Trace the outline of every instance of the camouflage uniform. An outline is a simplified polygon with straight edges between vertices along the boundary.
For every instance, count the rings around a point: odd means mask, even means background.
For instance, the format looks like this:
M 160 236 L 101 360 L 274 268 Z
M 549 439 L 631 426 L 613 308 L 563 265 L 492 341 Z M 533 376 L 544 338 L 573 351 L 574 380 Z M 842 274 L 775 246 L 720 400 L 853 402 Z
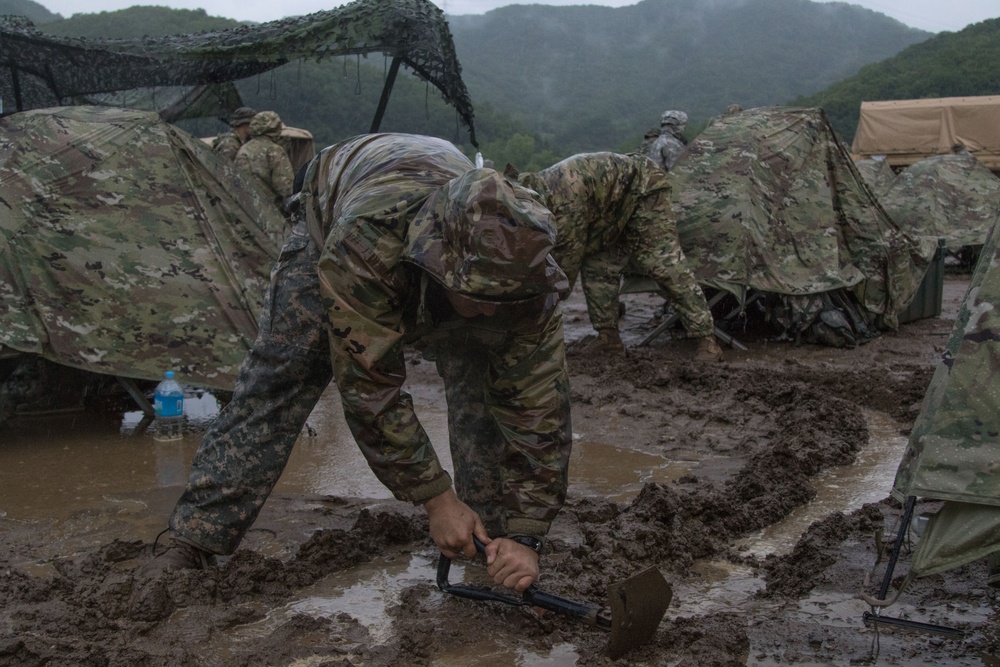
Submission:
M 213 140 L 212 147 L 214 152 L 223 156 L 232 161 L 245 141 L 236 129 L 244 125 L 249 125 L 255 115 L 256 111 L 249 107 L 241 107 L 229 114 L 228 123 L 232 129 L 219 135 Z
M 398 499 L 421 503 L 448 490 L 452 483 L 415 414 L 410 396 L 402 388 L 406 375 L 403 345 L 414 343 L 436 364 L 445 383 L 457 495 L 481 516 L 491 536 L 513 533 L 542 537 L 565 500 L 571 440 L 568 379 L 557 293 L 568 288 L 565 276 L 550 255 L 555 236 L 549 214 L 526 191 L 505 181 L 492 169 L 476 169 L 452 144 L 432 137 L 372 133 L 323 150 L 309 166 L 300 197 L 301 215 L 276 265 L 258 339 L 242 367 L 233 398 L 210 429 L 194 459 L 189 483 L 171 518 L 171 527 L 184 539 L 217 554 L 231 553 L 255 518 L 284 467 L 298 433 L 331 378 L 336 379 L 348 425 L 373 471 Z M 464 319 L 447 306 L 444 289 L 499 306 L 497 315 Z
M 250 139 L 239 150 L 234 159 L 236 165 L 254 174 L 270 193 L 274 194 L 276 205 L 283 206 L 284 201 L 292 194 L 294 174 L 289 157 L 278 142 L 283 125 L 277 113 L 269 111 L 265 111 L 257 114 L 250 124 Z
M 649 148 L 648 155 L 651 159 L 665 170 L 669 170 L 684 151 L 686 146 L 683 136 L 683 131 L 687 121 L 687 114 L 681 111 L 667 110 L 661 116 L 661 130 L 659 135 Z
M 212 147 L 214 152 L 223 156 L 230 160 L 234 160 L 237 153 L 244 143 L 238 134 L 234 131 L 230 130 L 219 135 L 213 140 Z
M 713 334 L 714 322 L 703 292 L 685 261 L 679 242 L 671 200 L 671 190 L 664 173 L 643 156 L 604 153 L 577 154 L 540 172 L 520 175 L 521 182 L 541 193 L 556 222 L 558 243 L 553 253 L 572 285 L 580 273 L 591 323 L 598 331 L 609 329 L 617 330 L 619 313 L 618 301 L 621 277 L 625 270 L 651 277 L 668 297 L 692 337 L 707 337 Z

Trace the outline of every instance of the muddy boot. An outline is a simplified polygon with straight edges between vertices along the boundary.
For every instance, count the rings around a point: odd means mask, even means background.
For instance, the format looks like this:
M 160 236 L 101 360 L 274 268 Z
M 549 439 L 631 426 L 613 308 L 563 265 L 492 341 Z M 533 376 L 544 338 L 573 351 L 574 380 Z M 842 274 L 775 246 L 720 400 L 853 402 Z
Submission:
M 695 354 L 695 360 L 701 362 L 717 362 L 722 360 L 723 355 L 723 351 L 716 341 L 713 335 L 699 339 Z
M 597 333 L 597 337 L 587 345 L 584 352 L 603 354 L 609 353 L 616 354 L 621 356 L 625 356 L 625 348 L 617 329 L 600 329 Z
M 157 555 L 157 547 L 158 537 L 153 547 L 154 557 L 151 561 L 140 568 L 140 575 L 146 577 L 153 577 L 165 572 L 186 569 L 203 569 L 216 564 L 216 558 L 214 554 L 200 548 L 191 542 L 171 531 L 167 537 L 167 547 Z

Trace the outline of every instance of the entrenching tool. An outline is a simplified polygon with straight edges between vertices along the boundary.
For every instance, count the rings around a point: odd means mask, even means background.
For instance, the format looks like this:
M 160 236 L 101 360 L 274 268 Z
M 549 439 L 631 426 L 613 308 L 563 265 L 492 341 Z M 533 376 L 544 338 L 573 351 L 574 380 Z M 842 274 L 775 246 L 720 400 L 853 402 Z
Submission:
M 437 571 L 437 585 L 443 592 L 474 600 L 499 602 L 515 606 L 532 606 L 573 618 L 611 633 L 607 654 L 614 659 L 647 642 L 653 637 L 672 598 L 672 588 L 656 568 L 650 568 L 635 576 L 608 586 L 609 609 L 567 599 L 543 591 L 532 585 L 518 597 L 477 586 L 448 583 L 451 560 L 441 553 Z M 477 550 L 484 554 L 485 545 L 474 537 Z

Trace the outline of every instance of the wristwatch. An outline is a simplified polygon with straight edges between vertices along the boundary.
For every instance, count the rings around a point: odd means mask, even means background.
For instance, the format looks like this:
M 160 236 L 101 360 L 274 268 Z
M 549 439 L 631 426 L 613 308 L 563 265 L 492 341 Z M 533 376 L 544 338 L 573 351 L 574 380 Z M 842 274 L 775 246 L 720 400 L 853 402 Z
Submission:
M 542 549 L 544 543 L 537 537 L 525 535 L 517 535 L 515 536 L 510 536 L 509 539 L 530 548 L 539 554 Z

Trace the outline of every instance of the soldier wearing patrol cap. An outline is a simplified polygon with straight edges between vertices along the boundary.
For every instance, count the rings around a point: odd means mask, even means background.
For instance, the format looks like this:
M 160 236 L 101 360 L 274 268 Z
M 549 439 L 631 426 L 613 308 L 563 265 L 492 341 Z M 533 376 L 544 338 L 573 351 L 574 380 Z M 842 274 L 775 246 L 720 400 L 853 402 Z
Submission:
M 436 138 L 403 134 L 368 134 L 325 149 L 309 164 L 298 199 L 298 218 L 276 264 L 258 338 L 240 370 L 233 397 L 210 428 L 194 458 L 188 485 L 170 519 L 169 548 L 143 568 L 148 577 L 170 569 L 206 567 L 215 554 L 232 554 L 277 481 L 305 421 L 332 378 L 336 383 L 349 427 L 375 475 L 400 499 L 422 505 L 428 514 L 431 537 L 446 556 L 475 555 L 474 535 L 486 544 L 488 570 L 498 584 L 522 591 L 538 577 L 538 549 L 565 500 L 571 441 L 569 391 L 558 292 L 568 289 L 567 279 L 550 254 L 556 240 L 550 214 L 533 193 L 489 168 L 476 168 L 452 143 Z M 412 344 L 436 364 L 445 384 L 454 478 L 443 468 L 403 386 L 406 376 L 404 346 Z
M 231 113 L 228 118 L 228 123 L 231 129 L 219 135 L 213 140 L 212 147 L 213 151 L 231 160 L 234 159 L 240 147 L 250 139 L 250 123 L 257 112 L 249 107 L 240 107 Z
M 670 169 L 685 149 L 686 141 L 683 134 L 688 118 L 685 112 L 677 110 L 666 110 L 661 114 L 660 127 L 660 135 L 649 147 L 648 156 L 666 171 Z

